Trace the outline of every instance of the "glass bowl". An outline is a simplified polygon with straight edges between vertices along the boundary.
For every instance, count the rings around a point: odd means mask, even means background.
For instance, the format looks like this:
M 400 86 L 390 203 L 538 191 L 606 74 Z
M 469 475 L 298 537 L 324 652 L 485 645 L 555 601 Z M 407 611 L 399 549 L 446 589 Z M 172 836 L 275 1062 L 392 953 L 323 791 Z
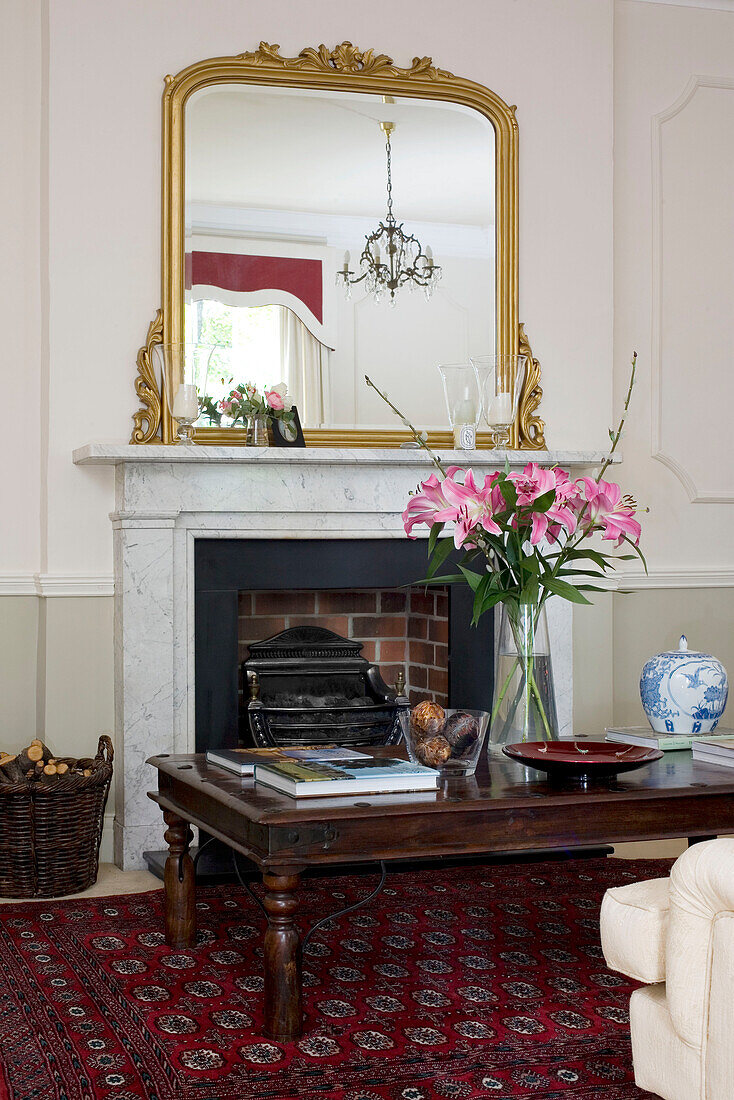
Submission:
M 430 729 L 420 728 L 413 717 L 416 708 L 399 711 L 403 736 L 410 760 L 414 763 L 436 768 L 444 777 L 471 776 L 475 772 L 487 731 L 489 716 L 487 711 L 464 708 L 438 708 L 438 717 L 428 724 Z

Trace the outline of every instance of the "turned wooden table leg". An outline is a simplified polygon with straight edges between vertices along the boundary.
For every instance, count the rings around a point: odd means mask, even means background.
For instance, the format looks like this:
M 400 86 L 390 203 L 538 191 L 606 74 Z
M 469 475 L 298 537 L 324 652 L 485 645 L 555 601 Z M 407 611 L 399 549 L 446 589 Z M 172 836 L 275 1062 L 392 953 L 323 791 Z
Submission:
M 265 888 L 264 905 L 269 919 L 264 941 L 264 1031 L 268 1037 L 281 1041 L 298 1038 L 302 1031 L 302 986 L 300 938 L 294 920 L 298 904 L 296 893 L 300 880 L 299 873 L 270 871 L 262 874 Z
M 165 936 L 167 945 L 178 949 L 192 946 L 195 941 L 195 878 L 194 865 L 188 850 L 193 834 L 188 823 L 171 811 L 164 810 L 164 818 L 167 828 L 164 837 L 169 849 L 164 872 L 165 900 Z

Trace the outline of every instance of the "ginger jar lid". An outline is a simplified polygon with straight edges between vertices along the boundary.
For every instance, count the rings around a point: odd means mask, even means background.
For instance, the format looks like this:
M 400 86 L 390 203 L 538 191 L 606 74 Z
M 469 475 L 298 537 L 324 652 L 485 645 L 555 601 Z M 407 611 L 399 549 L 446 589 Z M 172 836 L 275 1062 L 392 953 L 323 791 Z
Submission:
M 716 660 L 711 653 L 689 649 L 687 638 L 684 633 L 680 637 L 678 648 L 673 650 L 664 651 L 655 655 L 651 660 L 656 660 L 660 658 L 669 658 L 675 660 L 688 660 L 700 658 L 705 659 Z

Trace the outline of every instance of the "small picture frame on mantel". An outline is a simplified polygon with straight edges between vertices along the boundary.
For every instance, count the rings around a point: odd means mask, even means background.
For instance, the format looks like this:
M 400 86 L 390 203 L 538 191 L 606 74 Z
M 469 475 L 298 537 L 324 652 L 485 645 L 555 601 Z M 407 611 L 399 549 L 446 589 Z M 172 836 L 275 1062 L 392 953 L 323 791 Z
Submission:
M 271 419 L 271 430 L 272 446 L 277 447 L 298 447 L 302 448 L 306 446 L 305 440 L 297 408 L 294 406 L 292 410 L 294 414 L 292 419 L 285 421 L 275 418 Z

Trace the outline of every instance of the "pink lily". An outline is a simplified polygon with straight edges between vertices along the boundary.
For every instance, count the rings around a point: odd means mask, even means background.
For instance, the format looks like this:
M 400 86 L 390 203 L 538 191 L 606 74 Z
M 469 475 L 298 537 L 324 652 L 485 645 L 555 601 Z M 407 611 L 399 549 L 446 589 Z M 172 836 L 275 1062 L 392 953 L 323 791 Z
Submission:
M 598 482 L 586 477 L 579 480 L 583 497 L 588 505 L 583 517 L 584 526 L 599 526 L 604 532 L 602 539 L 615 541 L 617 547 L 628 537 L 637 546 L 641 533 L 641 525 L 634 519 L 635 509 L 623 500 L 619 484 L 602 481 Z
M 582 500 L 586 505 L 584 512 L 584 518 L 595 523 L 603 516 L 614 509 L 619 504 L 621 497 L 621 488 L 615 483 L 610 483 L 602 480 L 598 482 L 589 477 L 583 477 L 578 479 L 576 483 L 579 488 Z
M 493 482 L 491 475 L 485 478 L 483 487 L 479 489 L 474 480 L 473 472 L 470 468 L 466 472 L 463 485 L 448 477 L 443 484 L 444 494 L 448 502 L 456 508 L 454 543 L 457 548 L 463 546 L 477 526 L 481 526 L 487 533 L 500 535 L 501 529 L 493 518 L 492 499 Z
M 577 520 L 571 509 L 563 506 L 553 505 L 545 512 L 533 512 L 531 518 L 531 530 L 530 541 L 532 545 L 536 545 L 545 538 L 557 542 L 563 529 L 570 535 L 574 533 L 577 525 Z
M 567 472 L 558 468 L 554 468 L 555 482 L 556 503 L 573 507 L 578 505 L 582 498 L 582 496 L 577 482 L 571 481 Z
M 517 492 L 517 502 L 518 506 L 528 505 L 548 491 L 555 488 L 556 482 L 553 470 L 543 468 L 532 462 L 527 464 L 522 473 L 512 473 L 508 475 L 508 479 L 514 482 Z
M 570 508 L 560 505 L 554 504 L 546 511 L 534 511 L 530 524 L 530 542 L 535 546 L 546 538 L 553 542 L 558 542 L 562 531 L 566 531 L 571 536 L 577 527 L 577 518 L 573 514 Z
M 630 505 L 617 508 L 602 518 L 601 522 L 604 532 L 601 539 L 614 541 L 618 548 L 627 538 L 637 546 L 641 535 L 641 525 L 634 517 L 634 510 Z
M 445 522 L 456 519 L 457 513 L 456 508 L 451 506 L 444 496 L 442 491 L 447 482 L 439 480 L 436 474 L 432 474 L 421 486 L 421 492 L 414 495 L 410 500 L 402 516 L 405 531 L 409 538 L 417 537 L 411 533 L 414 526 L 423 523 L 430 527 L 437 523 Z

